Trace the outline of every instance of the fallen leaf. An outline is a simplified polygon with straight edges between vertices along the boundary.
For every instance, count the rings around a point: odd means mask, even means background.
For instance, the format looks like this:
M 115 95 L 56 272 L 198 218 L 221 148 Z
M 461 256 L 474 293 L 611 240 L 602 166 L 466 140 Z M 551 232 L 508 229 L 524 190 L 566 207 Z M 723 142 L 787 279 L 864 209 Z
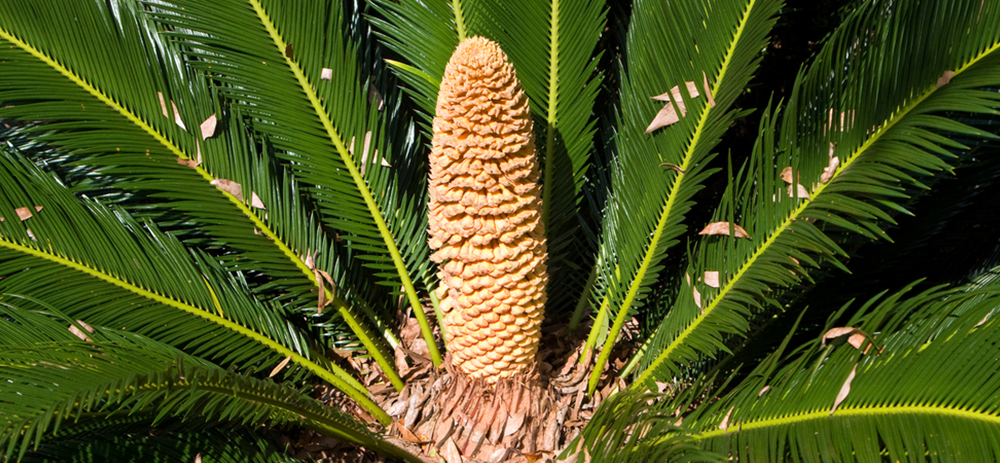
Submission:
M 711 287 L 716 288 L 720 288 L 719 277 L 719 271 L 706 271 L 704 274 L 704 280 L 705 284 Z
M 989 319 L 992 312 L 991 313 L 987 313 L 980 322 L 977 323 L 974 327 L 974 328 L 978 328 L 979 327 L 986 323 L 987 320 Z
M 76 325 L 71 324 L 68 329 L 68 331 L 80 339 L 87 342 L 93 342 L 93 340 L 83 332 L 78 329 Z M 81 320 L 76 320 L 77 324 L 78 324 L 88 333 L 94 333 L 95 329 Z
M 269 378 L 273 377 L 288 365 L 292 357 L 290 355 L 284 359 L 277 365 L 273 368 L 269 375 Z
M 728 424 L 731 414 L 735 407 L 732 407 L 727 413 L 722 421 L 719 425 L 718 428 L 721 430 L 726 431 L 729 426 Z
M 166 105 L 164 97 L 162 93 L 163 92 L 157 92 L 158 97 L 162 112 L 163 116 L 165 117 L 169 117 L 169 114 Z
M 697 307 L 701 308 L 701 295 L 696 286 L 692 286 L 693 291 L 693 295 L 694 301 Z
M 846 335 L 854 333 L 858 330 L 852 327 L 837 327 L 831 329 L 824 333 L 823 337 L 821 341 L 821 345 L 825 346 L 828 340 L 834 339 Z
M 793 171 L 791 165 L 783 169 L 779 177 L 784 181 L 789 184 L 793 183 Z
M 681 117 L 677 116 L 677 112 L 672 104 L 668 102 L 657 114 L 645 131 L 645 133 L 649 133 L 663 127 L 671 125 L 679 121 Z M 683 107 L 681 103 L 681 107 L 683 112 Z
M 940 87 L 949 83 L 953 77 L 956 72 L 948 70 L 944 71 L 943 75 L 937 79 L 936 84 L 936 88 L 940 88 Z
M 288 43 L 284 49 L 284 53 L 285 57 L 289 59 L 293 59 L 293 45 L 292 43 Z
M 662 167 L 668 167 L 682 174 L 684 174 L 685 173 L 683 169 L 672 163 L 667 162 L 659 164 Z
M 691 278 L 689 273 L 685 273 L 686 282 L 689 286 L 691 283 Z
M 761 389 L 762 390 L 758 393 L 758 397 L 762 397 L 770 388 L 770 386 L 768 385 Z
M 173 110 L 175 123 L 181 128 L 186 131 L 186 127 L 180 115 L 179 111 L 177 107 L 173 101 L 171 101 L 171 105 Z
M 332 80 L 332 69 L 330 68 L 322 68 L 321 73 L 321 79 L 324 80 Z
M 452 438 L 449 438 L 446 442 L 441 450 L 441 456 L 446 463 L 463 463 L 464 460 L 457 446 Z
M 202 459 L 200 453 L 198 453 L 195 458 L 194 463 L 202 463 Z
M 822 183 L 826 183 L 831 179 L 839 165 L 839 158 L 833 155 L 833 144 L 831 144 L 831 153 L 828 166 L 824 170 L 822 175 L 820 179 Z
M 797 184 L 797 188 L 795 191 L 798 199 L 808 199 L 810 196 L 809 191 L 801 184 Z M 789 197 L 793 197 L 793 190 L 792 185 L 789 185 L 787 190 Z
M 420 444 L 425 442 L 420 439 L 411 431 L 402 424 L 396 421 L 397 428 L 398 428 L 403 439 L 411 443 Z
M 30 208 L 26 207 L 15 208 L 15 211 L 21 221 L 24 221 L 32 217 L 33 215 Z M 35 206 L 34 208 L 35 212 L 42 210 L 42 206 Z
M 707 74 L 703 70 L 703 83 L 705 94 L 709 102 L 710 108 L 715 106 L 716 104 L 710 88 L 710 86 L 707 78 Z
M 369 104 L 376 102 L 377 109 L 381 111 L 384 105 L 384 100 L 381 94 L 378 89 L 375 85 L 375 81 L 374 76 L 369 78 L 368 95 L 368 100 Z
M 251 192 L 251 206 L 257 208 L 262 209 L 266 209 L 265 205 L 263 203 L 259 197 L 255 192 Z
M 242 192 L 242 188 L 240 184 L 226 179 L 217 179 L 210 182 L 210 183 L 218 188 L 231 194 L 237 198 L 241 202 L 243 202 Z
M 729 235 L 729 230 L 730 226 L 729 222 L 715 222 L 707 225 L 703 230 L 699 232 L 699 235 Z M 736 238 L 745 238 L 749 239 L 751 238 L 745 230 L 741 226 L 733 224 Z
M 856 363 L 851 372 L 843 384 L 836 398 L 833 406 L 829 415 L 833 415 L 836 410 L 843 401 L 845 400 L 851 389 L 851 384 L 856 374 L 856 369 L 857 365 Z
M 202 137 L 202 141 L 214 135 L 217 125 L 217 121 L 216 114 L 213 114 L 208 118 L 200 125 L 200 129 Z

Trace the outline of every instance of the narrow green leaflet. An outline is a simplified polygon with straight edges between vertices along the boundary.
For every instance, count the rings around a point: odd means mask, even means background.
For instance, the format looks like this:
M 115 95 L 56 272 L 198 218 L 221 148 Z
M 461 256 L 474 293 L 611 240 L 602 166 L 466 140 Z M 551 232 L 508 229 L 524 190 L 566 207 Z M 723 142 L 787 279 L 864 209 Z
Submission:
M 165 35 L 186 49 L 186 63 L 212 77 L 224 98 L 254 120 L 254 130 L 265 136 L 277 156 L 292 172 L 322 212 L 322 223 L 340 231 L 349 248 L 358 253 L 382 284 L 393 287 L 401 285 L 422 330 L 436 365 L 441 359 L 415 289 L 407 262 L 427 268 L 423 259 L 409 257 L 427 254 L 426 242 L 415 238 L 424 231 L 424 220 L 417 211 L 424 193 L 393 188 L 395 152 L 385 137 L 385 122 L 380 111 L 380 97 L 370 93 L 369 79 L 358 66 L 355 45 L 347 41 L 341 29 L 343 18 L 339 5 L 310 2 L 286 2 L 223 0 L 212 2 L 179 0 L 150 4 L 156 21 L 166 30 Z M 227 11 L 226 21 L 218 21 L 217 11 Z
M 1000 107 L 1000 95 L 981 87 L 1000 87 L 1000 12 L 996 7 L 980 9 L 980 2 L 945 4 L 933 2 L 887 8 L 887 2 L 872 2 L 859 9 L 828 43 L 812 66 L 800 76 L 783 118 L 778 155 L 768 140 L 756 153 L 749 175 L 742 178 L 727 212 L 721 207 L 714 220 L 747 219 L 747 240 L 721 236 L 704 236 L 691 285 L 681 291 L 700 292 L 700 306 L 679 299 L 654 335 L 650 350 L 658 355 L 646 360 L 635 387 L 648 387 L 651 379 L 666 381 L 691 362 L 725 350 L 725 335 L 745 335 L 753 315 L 762 311 L 762 305 L 777 289 L 794 285 L 807 274 L 805 265 L 817 266 L 821 260 L 843 267 L 833 256 L 844 253 L 824 232 L 831 226 L 873 238 L 884 236 L 878 221 L 892 221 L 885 208 L 900 210 L 905 187 L 923 187 L 913 176 L 951 169 L 943 159 L 966 147 L 951 138 L 959 136 L 977 139 L 994 136 L 953 120 L 947 112 L 996 114 Z M 933 24 L 943 35 L 934 41 L 913 41 L 903 38 L 927 29 L 939 17 L 947 17 L 947 25 Z M 705 283 L 703 272 L 719 272 L 717 288 Z M 782 180 L 772 166 L 787 166 Z M 883 34 L 870 33 L 887 28 Z
M 669 5 L 638 1 L 633 6 L 622 78 L 620 125 L 616 145 L 618 149 L 617 168 L 612 174 L 612 187 L 599 253 L 601 265 L 599 278 L 608 303 L 602 305 L 598 317 L 614 320 L 590 379 L 589 390 L 594 391 L 621 329 L 631 313 L 642 306 L 647 293 L 660 274 L 664 255 L 686 229 L 682 219 L 693 206 L 692 197 L 715 170 L 706 168 L 718 139 L 740 114 L 730 107 L 749 81 L 760 59 L 758 52 L 765 44 L 780 2 L 768 0 L 703 2 L 700 6 L 672 9 Z M 663 97 L 680 117 L 671 125 L 655 128 L 650 123 L 665 106 Z M 597 338 L 600 326 L 596 323 L 587 342 L 589 348 Z

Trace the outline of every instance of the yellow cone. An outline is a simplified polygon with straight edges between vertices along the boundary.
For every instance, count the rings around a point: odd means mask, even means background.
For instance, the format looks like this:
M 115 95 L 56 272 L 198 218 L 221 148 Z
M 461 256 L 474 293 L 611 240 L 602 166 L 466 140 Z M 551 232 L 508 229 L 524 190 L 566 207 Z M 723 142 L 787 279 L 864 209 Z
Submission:
M 541 217 L 539 171 L 528 101 L 504 52 L 493 42 L 478 36 L 462 41 L 448 63 L 440 88 L 433 125 L 434 133 L 430 162 L 429 245 L 435 251 L 431 257 L 439 265 L 441 309 L 445 315 L 443 324 L 454 364 L 473 378 L 492 382 L 527 371 L 535 362 L 548 280 L 545 262 L 547 254 Z

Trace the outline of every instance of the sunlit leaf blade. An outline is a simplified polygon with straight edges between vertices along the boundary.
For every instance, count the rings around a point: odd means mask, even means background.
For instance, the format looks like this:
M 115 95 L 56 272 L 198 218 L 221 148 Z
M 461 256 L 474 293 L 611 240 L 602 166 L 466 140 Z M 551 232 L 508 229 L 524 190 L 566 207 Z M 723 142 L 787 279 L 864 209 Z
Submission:
M 642 307 L 647 293 L 663 269 L 661 262 L 666 252 L 686 229 L 683 219 L 693 205 L 692 197 L 715 170 L 706 168 L 718 139 L 739 115 L 731 106 L 748 82 L 759 60 L 758 52 L 765 43 L 780 2 L 767 0 L 748 3 L 736 0 L 678 8 L 639 1 L 633 6 L 622 78 L 620 126 L 616 143 L 618 149 L 617 168 L 612 177 L 612 196 L 607 207 L 600 250 L 601 276 L 608 300 L 609 320 L 614 320 L 589 384 L 591 391 L 595 388 L 620 331 L 629 314 Z M 703 71 L 707 76 L 715 105 L 704 95 L 693 99 L 688 92 L 680 92 L 688 114 L 674 125 L 646 134 L 649 122 L 663 104 L 651 98 L 689 82 L 703 81 Z M 663 167 L 664 162 L 676 166 L 679 170 Z
M 997 414 L 1000 373 L 995 367 L 993 342 L 999 326 L 994 318 L 978 326 L 979 321 L 994 311 L 1000 296 L 996 283 L 970 293 L 930 291 L 903 300 L 900 292 L 880 302 L 870 310 L 859 310 L 850 324 L 875 335 L 876 347 L 864 355 L 848 344 L 821 346 L 821 333 L 796 353 L 780 360 L 785 364 L 772 376 L 759 369 L 717 404 L 697 410 L 684 421 L 698 431 L 694 435 L 703 447 L 742 459 L 769 461 L 789 459 L 796 461 L 861 461 L 904 460 L 927 453 L 941 459 L 995 460 L 1000 454 L 1000 447 L 992 437 L 1000 426 L 1000 418 Z M 848 395 L 834 412 L 833 405 L 852 369 L 857 369 Z M 732 409 L 726 429 L 719 429 L 720 418 Z
M 807 274 L 804 265 L 816 266 L 821 260 L 843 267 L 834 256 L 845 252 L 825 233 L 834 227 L 874 238 L 883 236 L 878 221 L 892 221 L 883 206 L 907 197 L 904 188 L 923 186 L 913 177 L 951 169 L 945 159 L 966 147 L 951 137 L 981 138 L 993 136 L 951 119 L 943 111 L 994 114 L 1000 109 L 1000 95 L 979 88 L 1000 85 L 1000 9 L 979 9 L 979 2 L 949 4 L 947 16 L 939 11 L 940 3 L 912 3 L 890 9 L 885 2 L 872 2 L 859 9 L 832 38 L 812 66 L 801 75 L 784 116 L 777 156 L 773 144 L 765 139 L 735 191 L 736 203 L 725 199 L 715 218 L 724 221 L 727 208 L 738 217 L 755 217 L 748 231 L 754 241 L 709 238 L 703 239 L 696 267 L 698 271 L 721 269 L 722 288 L 704 288 L 702 308 L 675 305 L 654 336 L 650 351 L 656 353 L 635 385 L 648 388 L 650 379 L 664 380 L 680 373 L 682 366 L 725 349 L 724 335 L 746 335 L 752 315 L 759 312 L 777 289 L 797 284 Z M 810 197 L 789 196 L 787 183 L 778 179 L 774 166 L 791 166 L 809 188 Z M 948 26 L 932 25 L 943 34 L 938 41 L 908 41 L 900 37 L 933 27 L 928 21 L 937 16 L 947 17 Z M 829 166 L 831 142 L 835 148 L 832 155 L 840 157 L 839 168 L 823 183 L 823 169 Z M 936 81 L 947 69 L 956 71 L 950 83 L 938 88 Z M 927 65 L 914 70 L 912 62 L 926 59 Z
M 229 269 L 252 268 L 288 284 L 279 292 L 297 303 L 290 308 L 298 310 L 316 297 L 317 279 L 304 262 L 306 237 L 268 219 L 266 212 L 251 205 L 252 193 L 272 191 L 278 186 L 247 184 L 248 194 L 242 200 L 212 185 L 215 181 L 236 174 L 238 182 L 248 182 L 243 170 L 232 168 L 234 158 L 249 165 L 254 149 L 240 120 L 229 120 L 229 112 L 221 112 L 208 83 L 185 67 L 177 51 L 161 41 L 142 16 L 137 4 L 125 2 L 110 11 L 98 4 L 38 5 L 6 1 L 0 8 L 0 39 L 11 45 L 0 47 L 0 101 L 5 101 L 0 116 L 42 122 L 16 127 L 12 136 L 32 136 L 37 145 L 36 161 L 71 174 L 77 181 L 67 186 L 80 193 L 102 196 L 160 224 L 171 233 L 209 249 L 225 248 L 229 254 L 221 259 Z M 199 133 L 188 133 L 175 122 L 179 119 L 194 129 L 211 114 L 222 114 L 224 128 L 215 130 L 212 137 L 204 140 Z M 352 318 L 343 300 L 336 298 L 336 307 L 344 318 Z M 376 344 L 367 342 L 368 349 L 387 365 Z M 301 208 L 289 211 L 296 219 L 305 216 Z M 357 336 L 363 340 L 374 336 L 359 330 Z M 272 226 L 286 229 L 279 238 Z M 294 188 L 274 195 L 296 193 Z M 283 212 L 272 206 L 271 215 Z
M 227 422 L 246 427 L 304 425 L 326 435 L 368 446 L 398 457 L 410 457 L 407 453 L 385 442 L 368 431 L 363 424 L 344 412 L 328 407 L 287 385 L 245 376 L 184 355 L 168 346 L 121 332 L 112 327 L 95 330 L 93 342 L 70 341 L 49 326 L 60 323 L 58 319 L 14 308 L 5 308 L 6 321 L 0 325 L 0 331 L 18 331 L 17 339 L 6 338 L 1 344 L 6 352 L 0 368 L 8 384 L 0 393 L 0 399 L 9 418 L 0 427 L 0 438 L 9 456 L 16 451 L 22 455 L 29 445 L 35 446 L 63 426 L 73 427 L 80 419 L 91 429 L 96 425 L 90 416 L 105 417 L 154 408 L 159 412 L 153 423 L 168 415 L 193 422 Z
M 293 173 L 323 213 L 323 223 L 342 232 L 348 247 L 358 252 L 382 283 L 394 287 L 401 284 L 419 322 L 436 364 L 441 362 L 405 262 L 423 262 L 409 256 L 427 254 L 426 244 L 411 238 L 422 232 L 422 222 L 412 214 L 424 193 L 392 189 L 394 154 L 385 141 L 385 124 L 377 104 L 368 102 L 369 82 L 357 65 L 355 45 L 346 40 L 340 28 L 343 18 L 339 5 L 317 3 L 221 0 L 214 3 L 180 0 L 151 4 L 157 22 L 169 30 L 166 35 L 186 47 L 188 64 L 211 75 L 224 97 L 255 121 L 254 129 L 267 138 L 277 156 Z M 229 11 L 226 22 L 217 21 L 218 10 Z M 330 80 L 322 79 L 323 69 L 333 70 Z M 401 249 L 400 242 L 416 244 Z
M 141 224 L 123 211 L 109 209 L 94 201 L 77 199 L 49 176 L 4 150 L 0 160 L 0 216 L 14 217 L 14 209 L 25 203 L 43 207 L 27 221 L 0 221 L 0 293 L 28 297 L 37 308 L 55 307 L 92 325 L 113 326 L 149 336 L 201 356 L 258 372 L 290 356 L 294 363 L 323 378 L 378 414 L 381 410 L 367 399 L 363 385 L 321 356 L 312 355 L 309 343 L 297 327 L 288 322 L 281 312 L 253 298 L 245 284 L 200 252 L 188 252 L 177 239 L 164 234 L 151 224 Z M 219 329 L 229 335 L 218 337 Z

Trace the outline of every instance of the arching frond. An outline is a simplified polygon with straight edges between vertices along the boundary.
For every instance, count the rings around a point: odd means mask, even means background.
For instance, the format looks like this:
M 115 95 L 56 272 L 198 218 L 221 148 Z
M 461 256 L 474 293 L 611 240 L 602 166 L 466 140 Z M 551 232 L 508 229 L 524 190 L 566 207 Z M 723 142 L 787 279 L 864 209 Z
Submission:
M 31 446 L 36 447 L 52 433 L 82 420 L 90 431 L 102 427 L 98 420 L 90 420 L 88 416 L 97 412 L 108 427 L 115 425 L 108 417 L 156 409 L 155 422 L 169 416 L 193 422 L 229 422 L 252 428 L 265 424 L 273 427 L 306 426 L 326 435 L 368 446 L 391 455 L 417 461 L 414 457 L 373 435 L 357 420 L 341 411 L 324 405 L 287 385 L 240 375 L 188 356 L 157 342 L 121 332 L 113 328 L 84 327 L 84 339 L 75 339 L 72 333 L 54 327 L 66 321 L 7 306 L 4 314 L 10 321 L 0 324 L 0 330 L 20 333 L 16 339 L 3 341 L 4 356 L 0 369 L 8 384 L 0 392 L 0 399 L 8 418 L 0 427 L 0 439 L 9 457 L 14 453 L 23 454 Z
M 994 136 L 950 118 L 948 112 L 997 114 L 1000 109 L 1000 94 L 981 88 L 1000 84 L 1000 8 L 975 2 L 911 3 L 870 2 L 858 9 L 834 35 L 812 65 L 801 74 L 783 118 L 778 154 L 768 137 L 760 143 L 749 168 L 712 219 L 717 221 L 742 220 L 750 238 L 705 236 L 701 244 L 692 282 L 681 291 L 700 292 L 701 306 L 679 298 L 654 335 L 650 351 L 655 353 L 636 384 L 648 388 L 650 379 L 667 380 L 684 365 L 724 350 L 724 335 L 746 335 L 750 321 L 780 288 L 796 285 L 808 274 L 805 265 L 816 266 L 821 261 L 842 267 L 836 256 L 846 254 L 828 235 L 831 229 L 846 230 L 874 239 L 884 236 L 879 221 L 893 221 L 888 211 L 902 211 L 908 188 L 924 188 L 917 177 L 951 169 L 946 159 L 967 148 L 954 137 L 984 138 Z M 937 41 L 903 39 L 930 28 L 940 32 Z M 718 272 L 717 289 L 697 280 L 707 271 Z M 783 167 L 786 181 L 779 179 L 774 166 Z M 948 24 L 930 23 L 944 17 Z
M 616 142 L 618 157 L 612 179 L 612 191 L 603 225 L 599 273 L 605 300 L 597 317 L 613 321 L 590 381 L 590 391 L 595 388 L 620 331 L 629 315 L 639 308 L 663 268 L 661 262 L 668 248 L 674 245 L 686 228 L 682 220 L 693 205 L 692 197 L 715 170 L 707 167 L 718 139 L 741 113 L 731 107 L 750 79 L 759 61 L 759 53 L 773 24 L 780 1 L 751 1 L 697 2 L 682 8 L 673 8 L 667 3 L 637 1 L 633 6 L 622 76 L 620 125 Z M 651 98 L 666 95 L 681 100 L 671 103 L 678 114 L 686 114 L 674 124 L 647 132 L 664 102 Z M 601 324 L 595 323 L 587 347 L 593 346 L 599 334 Z
M 5 187 L 0 194 L 0 245 L 0 294 L 23 298 L 38 309 L 56 308 L 89 324 L 115 327 L 146 335 L 204 357 L 254 371 L 276 365 L 285 358 L 336 386 L 377 415 L 385 414 L 366 397 L 366 390 L 359 382 L 321 356 L 311 354 L 310 343 L 298 329 L 286 320 L 281 312 L 253 298 L 245 284 L 200 252 L 188 252 L 177 239 L 165 234 L 149 223 L 141 224 L 123 211 L 109 209 L 96 202 L 77 198 L 44 173 L 5 150 L 0 150 L 0 183 Z
M 214 79 L 223 97 L 254 120 L 254 128 L 275 148 L 274 154 L 293 173 L 323 214 L 323 223 L 343 233 L 342 237 L 374 273 L 380 284 L 393 287 L 401 286 L 421 327 L 435 364 L 441 361 L 411 278 L 426 270 L 427 243 L 418 238 L 426 226 L 420 211 L 424 193 L 399 189 L 393 164 L 400 153 L 386 141 L 385 116 L 380 110 L 379 97 L 370 93 L 368 77 L 358 68 L 354 44 L 350 43 L 341 29 L 343 20 L 341 7 L 328 3 L 221 0 L 214 2 L 180 0 L 151 4 L 157 23 L 168 30 L 167 37 L 185 49 L 186 63 Z M 217 11 L 227 11 L 227 22 L 218 21 Z
M 274 223 L 263 209 L 254 207 L 253 197 L 266 197 L 273 218 L 286 190 L 278 191 L 282 174 L 266 179 L 250 174 L 249 161 L 257 151 L 241 121 L 228 119 L 232 112 L 222 109 L 208 82 L 185 67 L 178 50 L 154 32 L 134 2 L 122 2 L 111 9 L 96 2 L 61 5 L 6 2 L 0 6 L 0 40 L 9 46 L 0 47 L 0 101 L 4 102 L 0 117 L 41 122 L 23 127 L 21 133 L 49 146 L 65 159 L 57 161 L 87 169 L 92 185 L 74 185 L 81 193 L 100 192 L 113 187 L 131 192 L 122 204 L 207 247 L 219 246 L 240 253 L 223 259 L 232 268 L 251 268 L 287 282 L 283 293 L 293 298 L 316 301 L 316 290 L 324 284 L 306 263 L 305 255 L 322 249 L 304 247 L 316 238 L 316 229 L 288 230 L 296 225 Z M 330 293 L 341 316 L 349 322 L 360 315 Z M 242 194 L 212 185 L 218 179 L 242 182 Z M 377 345 L 369 341 L 365 345 L 390 373 L 392 369 Z M 214 117 L 220 129 L 203 133 L 199 124 Z M 284 212 L 300 223 L 305 212 L 293 201 L 295 208 Z M 363 342 L 373 337 L 358 325 L 357 335 Z M 230 167 L 238 159 L 245 170 Z M 331 241 L 320 236 L 317 245 Z

